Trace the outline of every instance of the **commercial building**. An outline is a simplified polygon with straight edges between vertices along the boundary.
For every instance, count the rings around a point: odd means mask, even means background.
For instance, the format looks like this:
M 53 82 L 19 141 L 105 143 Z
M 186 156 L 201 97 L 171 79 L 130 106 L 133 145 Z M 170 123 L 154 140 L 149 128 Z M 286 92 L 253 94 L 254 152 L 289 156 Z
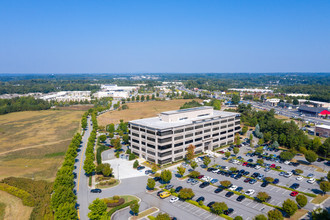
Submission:
M 315 128 L 315 135 L 328 138 L 329 136 L 330 138 L 330 126 L 326 125 L 316 125 Z
M 320 117 L 329 117 L 330 115 L 330 111 L 328 109 L 319 107 L 300 106 L 298 110 L 303 114 L 305 114 L 309 116 Z
M 241 130 L 240 123 L 240 114 L 229 112 L 213 110 L 213 107 L 207 106 L 163 112 L 157 117 L 134 120 L 129 122 L 130 137 L 131 149 L 133 153 L 151 162 L 158 164 L 164 164 L 173 162 L 184 158 L 188 145 L 194 145 L 196 154 L 211 150 L 220 146 L 226 145 L 234 142 L 234 135 Z
M 60 101 L 64 102 L 75 101 L 90 101 L 91 99 L 90 94 L 91 96 L 91 91 L 62 91 L 60 92 L 50 93 L 40 97 L 41 99 L 49 101 L 56 101 L 60 102 Z
M 280 101 L 280 99 L 274 98 L 272 99 L 268 99 L 266 100 L 266 104 L 273 106 L 277 106 Z

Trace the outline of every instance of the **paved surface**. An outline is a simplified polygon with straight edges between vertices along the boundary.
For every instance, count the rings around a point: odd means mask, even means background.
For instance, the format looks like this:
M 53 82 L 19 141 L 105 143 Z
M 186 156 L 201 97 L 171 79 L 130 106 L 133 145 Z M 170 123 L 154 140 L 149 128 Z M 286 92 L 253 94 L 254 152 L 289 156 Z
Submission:
M 145 173 L 145 170 L 141 170 L 139 171 L 135 169 L 133 169 L 133 164 L 135 160 L 129 161 L 125 159 L 119 158 L 117 158 L 115 159 L 103 161 L 103 163 L 109 163 L 113 169 L 113 173 L 115 177 L 116 178 L 122 180 L 122 179 L 131 178 L 142 176 L 145 176 L 144 171 Z

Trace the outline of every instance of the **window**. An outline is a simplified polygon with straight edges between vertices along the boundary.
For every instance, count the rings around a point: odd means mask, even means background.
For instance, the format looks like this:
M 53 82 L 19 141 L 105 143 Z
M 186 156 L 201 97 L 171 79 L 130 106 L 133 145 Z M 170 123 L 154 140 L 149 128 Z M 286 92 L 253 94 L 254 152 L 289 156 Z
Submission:
M 147 146 L 151 148 L 155 149 L 155 146 L 151 144 L 147 143 Z
M 202 137 L 198 138 L 197 139 L 196 137 L 195 142 L 197 142 L 202 140 Z
M 202 143 L 198 144 L 194 145 L 197 147 L 203 146 L 202 145 Z M 196 154 L 198 153 L 196 152 L 195 152 Z
M 159 151 L 160 150 L 164 150 L 172 148 L 172 144 L 168 144 L 163 146 L 158 146 Z
M 233 129 L 229 129 L 231 130 L 228 130 L 228 133 L 233 132 Z
M 187 117 L 182 117 L 184 118 L 179 118 L 179 120 L 185 120 L 189 118 Z
M 193 140 L 188 140 L 190 141 L 186 141 L 185 144 L 189 144 L 193 142 Z
M 203 131 L 197 131 L 199 132 L 195 132 L 195 136 L 202 134 L 203 134 Z
M 211 131 L 211 129 L 207 129 L 203 132 L 206 133 Z
M 155 135 L 155 132 L 150 130 L 147 130 L 147 133 Z
M 173 152 L 176 154 L 184 151 L 183 150 L 183 149 L 180 149 Z
M 175 134 L 180 133 L 181 133 L 185 130 L 181 129 L 176 130 L 174 132 Z
M 143 145 L 147 144 L 143 141 L 140 143 Z
M 204 139 L 211 137 L 209 136 L 211 135 L 208 135 L 204 136 Z
M 147 140 L 154 142 L 155 142 L 155 139 L 151 137 L 147 137 Z
M 158 153 L 159 158 L 160 157 L 164 157 L 168 156 L 172 154 L 172 151 L 168 151 L 170 152 L 160 153 Z
M 221 137 L 220 140 L 222 140 L 226 139 L 226 137 Z
M 135 133 L 132 133 L 133 136 L 139 137 L 139 134 Z
M 178 140 L 183 139 L 183 136 L 178 136 L 173 138 L 175 139 L 173 140 Z
M 132 139 L 133 142 L 138 143 L 139 143 L 139 140 Z
M 133 148 L 139 150 L 139 147 L 135 145 L 132 145 Z
M 189 133 L 191 134 L 186 134 L 185 137 L 186 138 L 192 137 L 193 135 L 193 133 Z
M 195 154 L 198 154 L 202 152 L 202 150 L 198 150 L 200 151 L 196 151 Z
M 228 127 L 233 127 L 235 125 L 233 124 L 229 124 Z
M 198 117 L 208 116 L 210 114 L 202 114 L 200 115 L 196 116 Z
M 155 159 L 148 157 L 148 160 L 152 162 L 155 162 Z
M 213 131 L 219 130 L 219 127 L 215 127 L 214 129 L 213 127 Z
M 227 122 L 227 120 L 222 120 L 221 123 L 222 124 Z
M 172 137 L 170 137 L 162 139 L 158 138 L 158 143 L 164 143 L 172 141 Z
M 218 142 L 219 141 L 218 137 L 217 139 L 214 139 L 213 142 Z
M 159 136 L 164 136 L 173 134 L 172 130 L 167 130 L 169 131 L 158 131 L 157 134 Z
M 219 133 L 215 133 L 211 136 L 214 137 L 219 135 Z
M 208 124 L 204 124 L 204 128 L 205 127 L 211 126 L 211 123 L 206 123 Z
M 229 120 L 228 118 L 228 122 L 234 121 L 234 118 L 230 118 Z
M 175 147 L 182 146 L 183 144 L 183 142 L 179 143 L 178 143 L 173 146 Z
M 135 126 L 132 126 L 132 129 L 137 130 L 139 130 L 139 128 Z
M 146 136 L 145 135 L 141 135 L 141 137 L 145 139 Z
M 222 128 L 220 129 L 224 129 L 228 127 L 225 125 L 220 127 Z
M 198 129 L 203 128 L 203 125 L 199 125 L 195 126 L 195 129 Z
M 190 131 L 194 129 L 194 127 L 189 127 L 184 130 L 186 131 Z
M 147 153 L 153 155 L 155 155 L 155 152 L 147 150 Z
M 158 160 L 158 163 L 161 164 L 171 163 L 172 162 L 172 158 L 168 158 L 170 159 L 162 160 Z
M 179 156 L 175 158 L 175 161 L 179 160 L 183 158 L 183 156 Z
M 212 123 L 214 124 L 212 125 L 216 125 L 220 123 L 219 121 L 217 121 Z
M 236 129 L 234 130 L 238 130 L 242 127 L 239 126 L 234 128 Z
M 227 137 L 229 138 L 233 137 L 233 134 L 232 134 Z
M 220 134 L 222 135 L 227 133 L 227 131 L 222 131 Z
M 141 128 L 140 129 L 141 132 L 145 132 L 145 129 Z
M 240 125 L 240 122 L 238 121 L 234 123 L 236 124 L 234 125 Z

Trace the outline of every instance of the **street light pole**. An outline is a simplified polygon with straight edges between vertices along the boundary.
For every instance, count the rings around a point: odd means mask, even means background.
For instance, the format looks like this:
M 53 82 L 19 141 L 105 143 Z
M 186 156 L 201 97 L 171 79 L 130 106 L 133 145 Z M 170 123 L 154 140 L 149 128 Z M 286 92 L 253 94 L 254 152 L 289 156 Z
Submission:
M 118 164 L 117 167 L 118 177 L 118 181 L 119 179 L 119 168 L 120 164 Z

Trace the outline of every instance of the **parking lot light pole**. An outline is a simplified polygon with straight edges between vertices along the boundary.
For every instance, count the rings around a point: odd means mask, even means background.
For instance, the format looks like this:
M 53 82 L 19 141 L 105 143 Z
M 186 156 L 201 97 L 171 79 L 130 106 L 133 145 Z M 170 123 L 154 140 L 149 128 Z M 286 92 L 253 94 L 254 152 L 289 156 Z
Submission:
M 118 164 L 117 167 L 118 179 L 119 181 L 119 168 L 120 164 Z

